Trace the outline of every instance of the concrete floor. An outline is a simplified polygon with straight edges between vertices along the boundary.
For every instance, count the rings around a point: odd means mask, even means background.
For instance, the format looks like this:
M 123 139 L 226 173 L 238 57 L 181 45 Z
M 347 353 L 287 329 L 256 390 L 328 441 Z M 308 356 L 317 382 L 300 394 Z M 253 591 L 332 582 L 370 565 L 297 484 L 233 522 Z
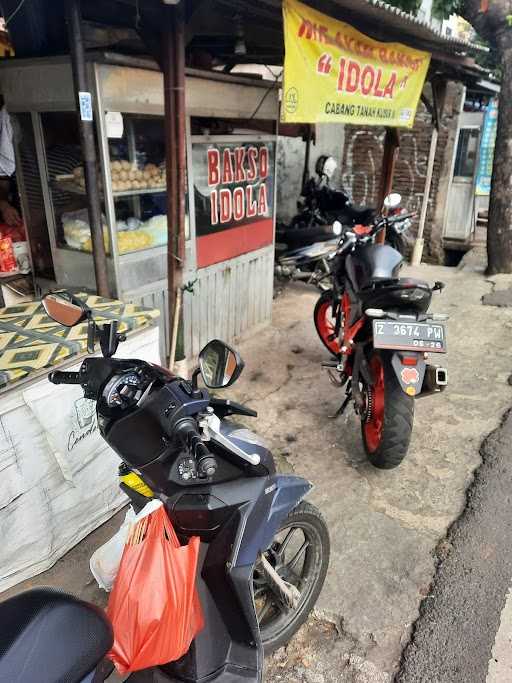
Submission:
M 480 464 L 479 447 L 484 437 L 497 427 L 512 398 L 507 379 L 511 372 L 510 349 L 512 310 L 480 305 L 481 297 L 493 289 L 480 273 L 424 266 L 407 271 L 430 281 L 443 280 L 448 284 L 443 293 L 434 295 L 434 310 L 452 315 L 448 325 L 448 356 L 441 361 L 449 367 L 450 386 L 444 394 L 417 401 L 414 432 L 409 455 L 399 469 L 391 471 L 377 471 L 366 462 L 357 420 L 351 410 L 336 420 L 328 419 L 342 401 L 340 390 L 331 384 L 319 363 L 328 357 L 316 336 L 311 317 L 318 292 L 301 285 L 288 286 L 274 304 L 274 324 L 238 345 L 247 366 L 240 381 L 225 393 L 259 410 L 259 418 L 250 424 L 269 441 L 281 468 L 305 476 L 316 485 L 309 498 L 321 508 L 330 526 L 332 553 L 329 574 L 314 617 L 290 645 L 270 658 L 265 680 L 316 683 L 351 681 L 362 683 L 390 681 L 418 613 L 419 603 L 428 593 L 434 569 L 436 547 L 461 512 L 474 469 Z M 19 586 L 16 590 L 32 585 L 56 585 L 103 605 L 106 596 L 95 588 L 88 569 L 88 556 L 121 524 L 118 518 L 98 529 L 47 572 Z

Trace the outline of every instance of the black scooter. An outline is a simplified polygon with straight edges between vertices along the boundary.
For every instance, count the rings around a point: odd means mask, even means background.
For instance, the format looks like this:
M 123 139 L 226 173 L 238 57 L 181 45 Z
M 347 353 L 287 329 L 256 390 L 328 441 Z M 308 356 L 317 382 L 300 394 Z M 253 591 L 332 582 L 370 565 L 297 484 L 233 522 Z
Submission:
M 364 234 L 371 229 L 371 225 L 365 225 L 353 226 L 347 225 L 346 215 L 342 215 L 339 219 L 334 220 L 330 228 L 332 240 L 320 241 L 311 245 L 287 251 L 283 255 L 276 259 L 274 270 L 276 278 L 296 281 L 300 281 L 317 286 L 322 291 L 332 290 L 333 284 L 331 265 L 331 260 L 336 254 L 338 247 L 339 237 L 348 231 L 362 232 Z M 411 218 L 414 214 L 408 215 L 401 206 L 402 198 L 400 194 L 394 193 L 385 198 L 382 217 L 394 218 L 388 221 L 386 235 L 386 243 L 405 257 L 408 245 L 407 234 L 412 225 Z M 372 211 L 372 224 L 376 221 L 376 213 Z
M 104 357 L 86 357 L 78 372 L 54 371 L 48 377 L 55 384 L 81 384 L 86 398 L 96 401 L 98 424 L 102 436 L 123 461 L 123 466 L 136 472 L 164 504 L 174 528 L 183 541 L 194 534 L 201 537 L 200 567 L 197 582 L 206 624 L 182 659 L 153 669 L 134 673 L 128 679 L 131 683 L 184 681 L 188 682 L 259 683 L 262 679 L 264 652 L 270 652 L 287 642 L 304 622 L 316 602 L 326 575 L 329 558 L 329 538 L 326 524 L 317 509 L 303 500 L 312 485 L 300 477 L 277 474 L 271 453 L 258 435 L 228 419 L 235 415 L 256 417 L 254 410 L 210 394 L 197 386 L 200 375 L 207 387 L 218 389 L 232 385 L 245 366 L 235 350 L 215 339 L 202 350 L 191 382 L 175 376 L 165 369 L 139 360 L 113 359 L 119 343 L 125 339 L 114 322 L 96 325 L 91 312 L 79 298 L 65 292 L 47 295 L 43 301 L 48 316 L 67 327 L 88 321 L 88 348 L 91 353 L 98 339 Z M 0 681 L 36 683 L 95 683 L 108 677 L 101 661 L 112 645 L 112 631 L 104 615 L 92 606 L 68 596 L 40 588 L 11 598 L 0 605 Z M 124 487 L 137 510 L 149 500 L 133 489 Z
M 348 196 L 343 192 L 332 188 L 330 182 L 338 164 L 333 157 L 322 155 L 317 160 L 315 166 L 316 177 L 310 179 L 305 182 L 299 199 L 297 203 L 297 213 L 288 224 L 278 222 L 276 229 L 276 261 L 291 256 L 291 252 L 322 242 L 332 240 L 338 233 L 333 233 L 332 226 L 335 221 L 339 221 L 344 227 L 349 227 L 359 224 L 367 224 L 373 221 L 376 213 L 374 209 L 363 207 L 356 207 L 352 205 Z

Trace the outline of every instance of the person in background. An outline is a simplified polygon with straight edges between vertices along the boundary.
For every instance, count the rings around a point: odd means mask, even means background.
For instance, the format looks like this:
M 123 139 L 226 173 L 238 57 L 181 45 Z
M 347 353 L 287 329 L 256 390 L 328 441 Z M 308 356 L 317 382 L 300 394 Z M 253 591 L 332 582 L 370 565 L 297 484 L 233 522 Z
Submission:
M 4 223 L 12 227 L 17 227 L 22 225 L 22 220 L 18 209 L 11 203 L 12 191 L 12 182 L 10 177 L 0 177 L 0 214 Z
M 16 168 L 13 141 L 13 130 L 9 115 L 6 109 L 2 96 L 0 94 L 0 206 L 0 212 L 3 222 L 12 227 L 21 226 L 22 220 L 19 212 L 12 202 L 16 192 L 14 178 Z

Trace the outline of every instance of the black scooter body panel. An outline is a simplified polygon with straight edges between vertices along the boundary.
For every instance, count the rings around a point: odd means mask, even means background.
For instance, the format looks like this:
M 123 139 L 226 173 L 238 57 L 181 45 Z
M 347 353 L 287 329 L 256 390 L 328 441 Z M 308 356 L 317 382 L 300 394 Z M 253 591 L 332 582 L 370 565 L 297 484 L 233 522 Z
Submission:
M 253 477 L 231 482 L 202 486 L 188 492 L 204 496 L 205 516 L 213 514 L 207 504 L 212 497 L 224 503 L 225 520 L 214 534 L 198 534 L 209 541 L 202 546 L 202 562 L 198 585 L 208 627 L 198 635 L 188 653 L 178 661 L 167 665 L 162 669 L 172 678 L 181 681 L 261 681 L 263 652 L 252 592 L 252 568 L 259 551 L 267 548 L 283 520 L 311 488 L 310 484 L 298 476 L 272 475 L 264 477 Z M 190 530 L 184 530 L 180 525 L 183 497 L 181 490 L 165 500 L 169 516 L 178 534 L 190 535 Z M 262 519 L 268 520 L 262 525 Z

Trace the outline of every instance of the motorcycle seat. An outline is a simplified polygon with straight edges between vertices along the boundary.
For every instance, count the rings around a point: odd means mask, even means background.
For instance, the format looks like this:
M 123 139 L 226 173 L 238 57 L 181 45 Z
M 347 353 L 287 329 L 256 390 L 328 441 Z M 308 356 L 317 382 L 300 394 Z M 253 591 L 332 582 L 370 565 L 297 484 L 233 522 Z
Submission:
M 361 206 L 362 207 L 356 207 L 349 205 L 344 208 L 344 212 L 348 215 L 349 219 L 355 224 L 361 224 L 366 225 L 370 223 L 374 220 L 376 213 L 375 209 L 373 208 Z
M 373 288 L 375 284 L 392 286 L 398 288 L 409 288 L 416 287 L 429 290 L 431 289 L 430 285 L 426 282 L 415 278 L 391 278 L 388 276 L 374 276 L 369 284 L 364 289 Z
M 429 285 L 424 281 L 411 278 L 394 278 L 379 277 L 377 278 L 372 278 L 368 285 L 362 289 L 360 293 L 362 300 L 364 309 L 369 308 L 381 308 L 385 310 L 394 308 L 405 309 L 409 308 L 418 312 L 424 312 L 428 310 L 432 295 L 432 291 Z
M 430 290 L 431 288 L 429 284 L 425 281 L 415 278 L 405 277 L 398 280 L 398 284 L 405 287 L 418 287 L 422 289 L 426 289 Z
M 113 645 L 112 628 L 107 618 L 99 609 L 72 596 L 46 588 L 38 588 L 19 594 L 0 603 L 0 680 L 12 683 L 81 683 L 95 668 Z

